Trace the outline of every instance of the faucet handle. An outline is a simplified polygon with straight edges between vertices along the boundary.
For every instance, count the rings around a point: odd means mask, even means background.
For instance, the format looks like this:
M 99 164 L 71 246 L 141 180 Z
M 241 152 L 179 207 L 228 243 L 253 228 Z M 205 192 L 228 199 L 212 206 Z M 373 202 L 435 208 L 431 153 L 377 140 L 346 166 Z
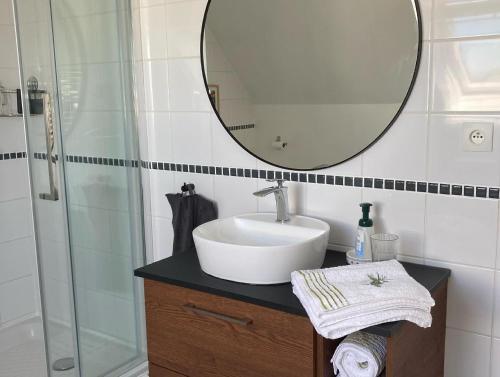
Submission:
M 286 180 L 284 179 L 266 179 L 267 182 L 276 182 L 279 188 L 285 187 L 283 185 Z

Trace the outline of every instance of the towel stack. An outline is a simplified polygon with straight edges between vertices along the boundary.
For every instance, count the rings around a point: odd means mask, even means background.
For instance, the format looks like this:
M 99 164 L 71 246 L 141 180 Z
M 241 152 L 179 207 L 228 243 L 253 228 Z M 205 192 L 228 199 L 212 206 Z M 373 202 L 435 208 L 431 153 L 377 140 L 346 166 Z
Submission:
M 387 339 L 383 337 L 362 332 L 355 332 L 344 339 L 336 349 L 331 361 L 333 365 L 335 374 L 339 377 L 378 377 L 384 370 L 387 346 Z
M 403 266 L 396 260 L 316 270 L 296 271 L 292 273 L 293 292 L 300 300 L 317 332 L 326 338 L 336 339 L 355 332 L 361 329 L 383 323 L 404 320 L 412 322 L 421 327 L 430 327 L 432 322 L 431 307 L 435 305 L 434 301 L 428 291 L 421 285 L 408 275 Z

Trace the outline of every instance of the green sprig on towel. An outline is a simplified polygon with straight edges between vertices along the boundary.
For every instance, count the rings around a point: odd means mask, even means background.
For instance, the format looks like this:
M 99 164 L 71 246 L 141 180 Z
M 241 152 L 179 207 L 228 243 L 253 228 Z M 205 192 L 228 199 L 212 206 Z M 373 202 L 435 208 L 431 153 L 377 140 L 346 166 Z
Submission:
M 378 272 L 376 276 L 375 276 L 371 274 L 368 274 L 368 278 L 370 279 L 370 285 L 372 285 L 379 288 L 385 283 L 387 283 L 389 280 L 384 275 L 380 275 Z

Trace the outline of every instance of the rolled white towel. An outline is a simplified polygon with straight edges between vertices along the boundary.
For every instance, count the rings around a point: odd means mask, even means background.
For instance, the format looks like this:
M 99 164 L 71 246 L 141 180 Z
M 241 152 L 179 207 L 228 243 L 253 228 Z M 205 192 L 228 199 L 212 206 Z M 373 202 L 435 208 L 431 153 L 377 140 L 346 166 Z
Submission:
M 333 365 L 335 374 L 339 377 L 375 377 L 379 376 L 385 367 L 385 363 L 387 342 L 386 338 L 379 336 L 362 332 L 356 332 L 346 337 L 337 348 L 333 356 L 331 361 Z

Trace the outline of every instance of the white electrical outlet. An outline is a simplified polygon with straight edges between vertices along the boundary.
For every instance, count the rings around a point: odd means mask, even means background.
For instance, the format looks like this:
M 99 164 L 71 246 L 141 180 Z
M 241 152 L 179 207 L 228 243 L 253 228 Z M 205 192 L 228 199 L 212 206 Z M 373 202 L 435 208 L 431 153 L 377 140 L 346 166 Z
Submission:
M 481 122 L 483 123 L 476 122 L 478 123 L 463 123 L 463 150 L 467 152 L 491 152 L 493 149 L 493 141 L 494 123 Z

